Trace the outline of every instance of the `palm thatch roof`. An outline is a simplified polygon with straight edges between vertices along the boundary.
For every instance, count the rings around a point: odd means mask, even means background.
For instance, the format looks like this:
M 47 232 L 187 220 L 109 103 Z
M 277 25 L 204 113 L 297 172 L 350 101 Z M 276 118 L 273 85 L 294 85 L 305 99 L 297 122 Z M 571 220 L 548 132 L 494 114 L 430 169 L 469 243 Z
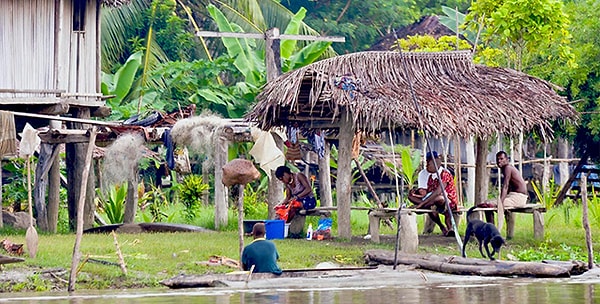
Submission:
M 551 122 L 559 118 L 573 120 L 577 117 L 576 110 L 554 91 L 556 87 L 546 81 L 509 69 L 488 67 L 474 64 L 469 51 L 435 53 L 361 52 L 336 57 L 320 61 L 283 75 L 267 84 L 257 98 L 257 104 L 245 117 L 265 129 L 297 123 L 304 127 L 313 128 L 334 127 L 343 107 L 350 107 L 355 127 L 370 132 L 389 127 L 422 129 L 431 136 L 466 136 L 474 135 L 487 138 L 498 132 L 508 135 L 516 135 L 523 131 L 536 130 L 543 136 L 552 136 Z M 418 110 L 416 104 L 421 108 L 422 116 Z

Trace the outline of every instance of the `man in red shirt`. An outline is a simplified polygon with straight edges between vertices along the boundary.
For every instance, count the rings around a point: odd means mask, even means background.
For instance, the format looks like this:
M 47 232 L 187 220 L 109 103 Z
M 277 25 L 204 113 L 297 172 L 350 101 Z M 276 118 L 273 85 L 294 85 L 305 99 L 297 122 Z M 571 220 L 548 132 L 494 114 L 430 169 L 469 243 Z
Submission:
M 432 156 L 428 155 L 427 160 L 426 169 L 430 174 L 427 184 L 427 192 L 429 195 L 421 202 L 415 206 L 415 209 L 433 209 L 433 212 L 429 213 L 430 218 L 439 226 L 445 236 L 453 236 L 454 232 L 452 229 L 452 211 L 456 211 L 458 206 L 458 200 L 456 188 L 452 174 L 442 166 L 436 152 Z M 447 210 L 445 200 L 438 179 L 438 174 L 436 174 L 436 164 L 437 162 L 438 171 L 442 181 L 448 199 L 451 210 Z M 445 226 L 441 221 L 438 213 L 443 213 L 445 217 Z M 437 208 L 432 208 L 434 206 Z

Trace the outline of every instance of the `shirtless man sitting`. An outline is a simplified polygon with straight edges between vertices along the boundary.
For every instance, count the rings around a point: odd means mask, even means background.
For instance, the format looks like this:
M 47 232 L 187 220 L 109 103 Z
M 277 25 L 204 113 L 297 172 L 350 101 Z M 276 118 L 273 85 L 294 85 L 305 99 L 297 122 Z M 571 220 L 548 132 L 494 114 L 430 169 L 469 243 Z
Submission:
M 499 151 L 496 155 L 496 162 L 501 171 L 503 178 L 502 188 L 499 200 L 504 207 L 523 207 L 527 203 L 528 195 L 526 184 L 519 171 L 513 166 L 509 164 L 509 157 L 505 151 Z M 494 216 L 493 211 L 486 211 L 486 221 L 490 223 L 494 223 Z M 482 207 L 498 206 L 498 200 L 490 202 L 478 205 Z

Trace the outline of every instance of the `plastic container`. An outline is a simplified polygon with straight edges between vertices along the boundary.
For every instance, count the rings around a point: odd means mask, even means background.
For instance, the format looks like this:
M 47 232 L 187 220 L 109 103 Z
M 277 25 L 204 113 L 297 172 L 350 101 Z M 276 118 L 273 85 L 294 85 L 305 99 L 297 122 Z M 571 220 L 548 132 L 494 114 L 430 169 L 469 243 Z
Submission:
M 284 239 L 285 233 L 285 222 L 282 220 L 265 220 L 266 235 L 266 239 Z
M 306 239 L 308 240 L 312 240 L 313 236 L 313 231 L 312 224 L 309 224 L 306 235 Z
M 289 234 L 289 228 L 290 224 L 288 223 L 283 224 L 285 225 L 284 228 L 284 238 L 287 238 Z

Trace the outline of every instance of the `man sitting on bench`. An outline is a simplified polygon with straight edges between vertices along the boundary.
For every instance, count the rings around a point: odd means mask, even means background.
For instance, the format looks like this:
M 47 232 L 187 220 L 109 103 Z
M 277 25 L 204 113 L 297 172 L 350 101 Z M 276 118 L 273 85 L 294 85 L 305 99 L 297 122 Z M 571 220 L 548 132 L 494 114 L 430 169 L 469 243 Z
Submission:
M 487 201 L 484 203 L 478 205 L 478 207 L 497 207 L 499 202 L 501 202 L 503 207 L 523 207 L 526 205 L 528 197 L 527 187 L 525 182 L 518 170 L 513 166 L 508 163 L 510 159 L 505 151 L 499 151 L 496 155 L 496 162 L 501 171 L 503 178 L 502 188 L 499 200 L 491 201 Z M 490 223 L 494 223 L 494 215 L 493 211 L 486 211 L 486 221 Z
M 454 236 L 454 232 L 452 229 L 452 212 L 457 210 L 458 205 L 457 192 L 453 177 L 450 171 L 441 166 L 437 152 L 433 151 L 432 153 L 428 153 L 427 158 L 426 169 L 429 174 L 427 185 L 426 194 L 421 201 L 409 198 L 415 205 L 414 209 L 432 209 L 433 212 L 428 213 L 429 217 L 439 226 L 445 236 Z M 442 181 L 445 186 L 445 191 L 448 198 L 451 210 L 447 210 L 445 199 L 435 170 L 436 164 Z M 445 217 L 445 225 L 440 221 L 439 213 L 443 213 Z

